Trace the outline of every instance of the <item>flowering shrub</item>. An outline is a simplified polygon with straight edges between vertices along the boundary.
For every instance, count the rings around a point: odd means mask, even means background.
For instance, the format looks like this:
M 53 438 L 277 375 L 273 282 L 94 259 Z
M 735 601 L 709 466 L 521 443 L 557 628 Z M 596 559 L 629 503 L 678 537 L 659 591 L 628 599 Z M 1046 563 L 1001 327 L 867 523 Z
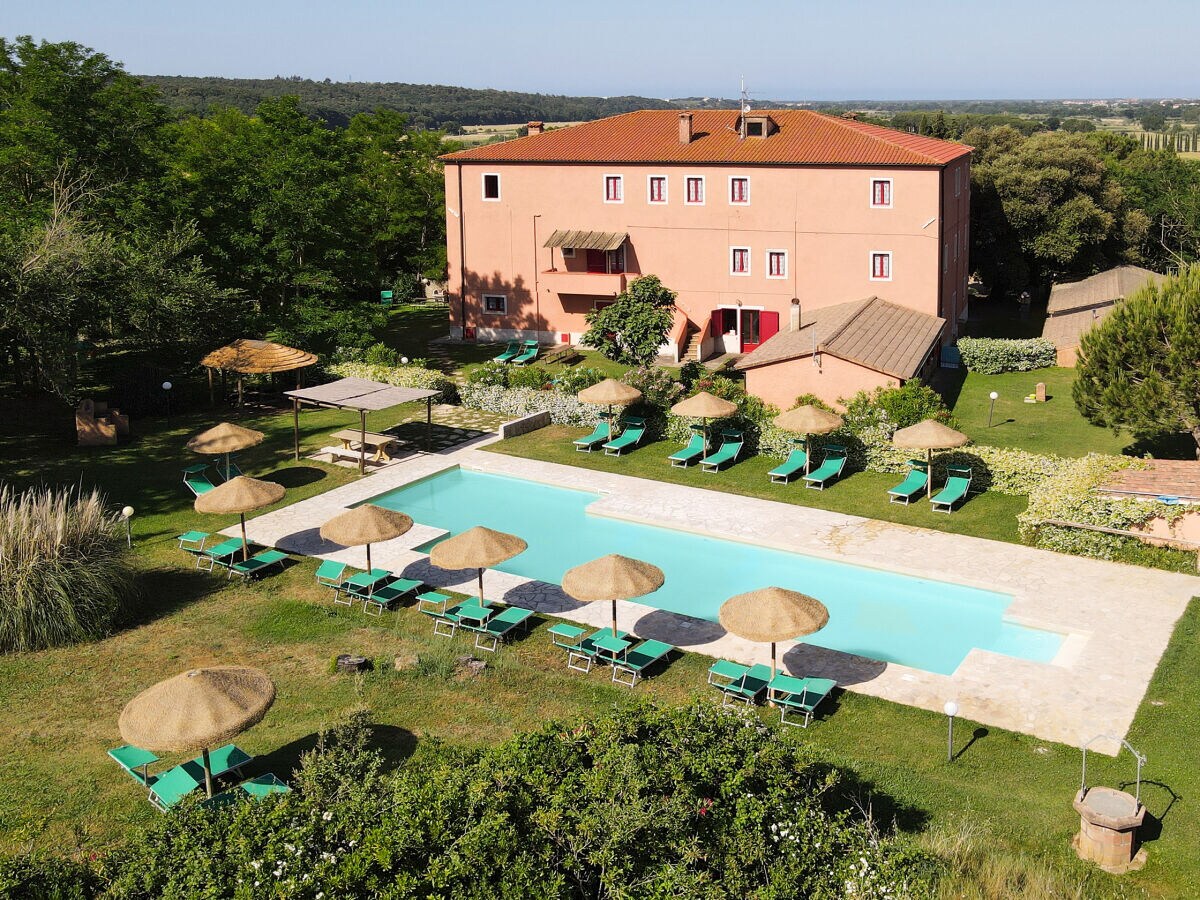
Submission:
M 575 394 L 584 389 L 600 382 L 606 377 L 602 371 L 591 367 L 576 367 L 567 369 L 555 376 L 553 380 L 554 389 L 564 393 Z
M 1044 338 L 1016 339 L 984 338 L 964 338 L 957 342 L 963 364 L 969 370 L 983 374 L 998 374 L 1006 372 L 1026 371 L 1056 365 L 1056 349 L 1052 342 Z
M 326 372 L 337 377 L 356 377 L 397 386 L 442 391 L 441 402 L 453 402 L 457 396 L 456 384 L 444 374 L 438 371 L 412 365 L 398 366 L 386 366 L 354 361 L 347 361 L 333 364 L 327 367 Z
M 469 372 L 466 377 L 467 383 L 473 385 L 507 387 L 510 367 L 505 363 L 492 360 L 486 362 Z
M 508 366 L 507 386 L 511 388 L 527 388 L 537 390 L 545 390 L 551 387 L 551 376 L 547 370 L 539 366 Z
M 459 387 L 458 392 L 462 405 L 470 408 L 517 417 L 541 411 L 550 412 L 552 423 L 577 427 L 591 426 L 595 424 L 599 410 L 595 405 L 582 403 L 575 396 L 559 392 L 525 388 L 510 388 L 494 385 L 468 383 Z
M 899 387 L 879 387 L 870 392 L 860 391 L 846 403 L 843 419 L 848 430 L 858 434 L 877 427 L 886 431 L 889 440 L 894 431 L 930 419 L 948 424 L 952 422 L 952 418 L 940 395 L 931 388 L 914 379 Z

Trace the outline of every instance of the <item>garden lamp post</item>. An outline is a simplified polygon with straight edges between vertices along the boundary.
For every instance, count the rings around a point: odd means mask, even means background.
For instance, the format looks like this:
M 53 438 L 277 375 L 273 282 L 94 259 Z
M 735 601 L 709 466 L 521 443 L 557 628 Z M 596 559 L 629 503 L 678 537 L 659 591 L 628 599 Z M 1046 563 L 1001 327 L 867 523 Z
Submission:
M 131 506 L 126 505 L 121 511 L 121 515 L 125 523 L 127 538 L 127 544 L 130 549 L 132 547 L 131 528 L 131 520 L 136 510 Z
M 990 402 L 989 406 L 988 427 L 992 427 L 993 414 L 995 403 L 999 396 L 996 391 L 992 391 L 989 395 Z
M 164 392 L 166 400 L 166 419 L 169 426 L 170 410 L 170 393 L 173 387 L 172 381 L 164 381 L 161 386 Z
M 953 762 L 953 736 L 954 718 L 957 714 L 959 710 L 958 704 L 953 700 L 949 700 L 944 705 L 943 710 L 948 718 L 948 739 L 947 762 Z

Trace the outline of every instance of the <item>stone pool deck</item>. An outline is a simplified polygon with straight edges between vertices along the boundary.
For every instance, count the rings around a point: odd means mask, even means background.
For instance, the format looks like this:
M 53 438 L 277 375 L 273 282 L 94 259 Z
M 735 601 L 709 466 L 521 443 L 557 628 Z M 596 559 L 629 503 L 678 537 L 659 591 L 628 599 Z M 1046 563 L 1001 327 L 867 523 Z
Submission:
M 1098 735 L 1125 736 L 1174 627 L 1191 597 L 1200 595 L 1200 578 L 1058 554 L 1016 545 L 906 526 L 805 507 L 489 453 L 478 448 L 489 440 L 442 454 L 417 455 L 356 482 L 248 521 L 251 539 L 289 551 L 365 565 L 364 548 L 341 548 L 320 540 L 318 526 L 347 507 L 454 466 L 602 493 L 588 512 L 840 561 L 1011 594 L 1008 620 L 1067 635 L 1052 663 L 1036 663 L 975 648 L 952 675 L 943 675 L 798 643 L 780 645 L 783 665 L 793 674 L 834 678 L 845 689 L 935 711 L 954 698 L 966 719 L 1076 746 Z M 716 624 L 675 614 L 634 602 L 621 602 L 618 624 L 640 636 L 668 641 L 688 651 L 750 663 L 769 663 L 769 647 L 735 638 Z M 485 577 L 486 596 L 598 628 L 609 621 L 609 603 L 580 604 L 555 586 L 492 570 Z M 474 571 L 449 572 L 431 567 L 417 548 L 445 532 L 419 524 L 402 538 L 373 546 L 373 563 L 440 587 L 474 594 Z M 1095 749 L 1115 754 L 1114 740 Z

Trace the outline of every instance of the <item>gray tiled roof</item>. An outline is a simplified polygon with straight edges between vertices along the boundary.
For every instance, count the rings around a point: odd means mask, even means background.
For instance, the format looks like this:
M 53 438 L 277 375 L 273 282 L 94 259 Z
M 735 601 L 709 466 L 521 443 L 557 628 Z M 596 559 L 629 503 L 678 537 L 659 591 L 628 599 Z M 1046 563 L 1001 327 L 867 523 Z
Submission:
M 1076 282 L 1057 283 L 1052 286 L 1047 309 L 1048 316 L 1052 317 L 1098 306 L 1109 305 L 1117 300 L 1126 298 L 1152 280 L 1161 283 L 1166 277 L 1147 269 L 1135 266 L 1119 266 Z

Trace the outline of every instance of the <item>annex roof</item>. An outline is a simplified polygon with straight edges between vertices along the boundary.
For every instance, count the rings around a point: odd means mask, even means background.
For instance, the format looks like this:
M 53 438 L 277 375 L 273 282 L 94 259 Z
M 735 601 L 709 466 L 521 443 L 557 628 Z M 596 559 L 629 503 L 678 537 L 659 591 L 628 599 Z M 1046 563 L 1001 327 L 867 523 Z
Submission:
M 915 376 L 940 337 L 945 319 L 893 304 L 876 296 L 865 299 L 816 309 L 804 315 L 800 330 L 780 332 L 735 364 L 738 369 L 749 369 L 812 355 L 815 350 L 858 364 L 897 378 L 906 379 Z
M 1116 301 L 1109 301 L 1103 305 L 1075 310 L 1048 317 L 1043 324 L 1042 337 L 1049 340 L 1058 348 L 1071 348 L 1079 346 L 1082 336 L 1096 325 L 1114 309 Z
M 543 246 L 547 248 L 563 247 L 576 249 L 609 251 L 619 249 L 629 236 L 626 232 L 609 232 L 559 229 L 554 231 L 546 241 Z
M 1150 281 L 1161 283 L 1166 277 L 1142 267 L 1128 265 L 1116 267 L 1078 281 L 1053 284 L 1050 294 L 1047 312 L 1051 317 L 1106 304 L 1128 297 Z
M 438 395 L 439 391 L 395 386 L 359 378 L 348 377 L 329 383 L 288 391 L 284 394 L 303 403 L 339 408 L 372 411 L 386 409 L 400 404 L 432 398 Z
M 753 116 L 769 116 L 779 129 L 768 136 L 739 138 L 737 110 L 704 110 L 684 111 L 667 109 L 637 111 L 444 155 L 447 162 L 532 162 L 639 163 L 864 166 L 918 166 L 939 167 L 970 153 L 970 146 L 909 133 L 804 109 L 754 110 Z M 680 142 L 680 112 L 692 115 L 691 142 Z

